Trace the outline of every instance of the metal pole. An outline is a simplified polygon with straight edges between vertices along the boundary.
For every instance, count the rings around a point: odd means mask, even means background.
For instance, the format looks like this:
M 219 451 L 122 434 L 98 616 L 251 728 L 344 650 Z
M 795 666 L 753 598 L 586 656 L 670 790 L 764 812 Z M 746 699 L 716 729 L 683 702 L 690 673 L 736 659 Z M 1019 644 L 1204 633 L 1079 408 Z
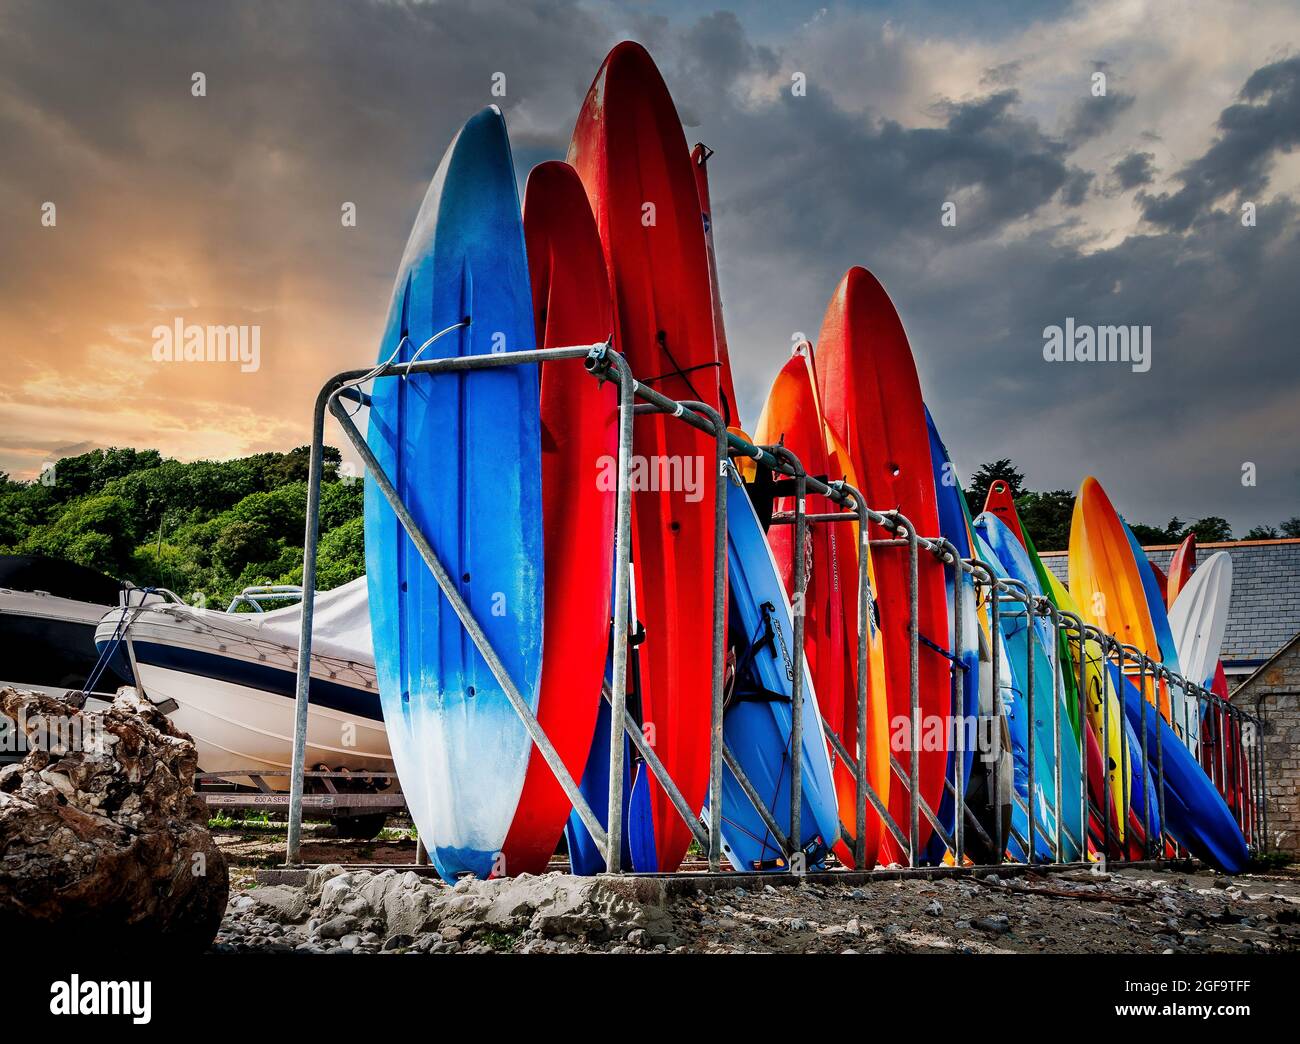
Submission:
M 1152 799 L 1151 788 L 1146 784 L 1151 774 L 1151 750 L 1147 738 L 1147 714 L 1148 708 L 1147 697 L 1143 696 L 1138 706 L 1141 712 L 1141 769 L 1143 776 L 1141 811 L 1141 829 L 1143 829 L 1143 854 L 1149 859 L 1156 858 L 1157 847 L 1156 840 L 1151 835 L 1151 803 Z M 1123 677 L 1123 657 L 1125 650 L 1121 644 L 1119 651 L 1121 666 L 1119 676 Z M 1156 732 L 1160 736 L 1160 725 L 1157 721 Z
M 1156 726 L 1156 770 L 1159 778 L 1157 797 L 1160 802 L 1160 858 L 1164 859 L 1167 846 L 1165 836 L 1169 829 L 1169 824 L 1165 819 L 1165 729 L 1160 728 L 1160 720 L 1157 715 Z M 1147 702 L 1144 674 L 1147 669 L 1147 658 L 1139 653 L 1138 666 L 1138 692 L 1143 694 L 1143 703 Z M 1155 685 L 1157 696 L 1160 699 L 1160 686 Z
M 286 856 L 286 864 L 293 865 L 299 864 L 307 728 L 309 703 L 310 672 L 319 525 L 319 508 L 323 467 L 323 434 L 325 409 L 338 385 L 337 380 L 332 380 L 321 388 L 314 403 L 305 523 L 302 591 L 298 661 L 296 669 L 294 735 L 290 784 L 290 796 Z
M 909 602 L 909 694 L 910 718 L 909 743 L 909 866 L 918 866 L 919 846 L 919 748 L 918 737 L 921 729 L 919 698 L 919 551 L 916 527 L 900 513 L 893 512 L 897 522 L 906 525 L 908 544 L 909 568 L 908 580 Z
M 802 798 L 803 679 L 806 620 L 804 601 L 806 593 L 807 577 L 805 562 L 805 546 L 807 538 L 807 525 L 805 517 L 807 477 L 797 457 L 783 446 L 771 447 L 774 455 L 783 458 L 796 469 L 795 480 L 794 567 L 793 585 L 795 596 L 792 643 L 794 647 L 791 654 L 793 662 L 791 726 L 790 838 L 792 844 L 802 851 L 803 843 L 801 826 Z
M 867 792 L 871 789 L 867 778 L 868 724 L 868 690 L 870 669 L 869 634 L 871 625 L 868 521 L 866 503 L 862 492 L 842 481 L 840 486 L 852 495 L 858 518 L 857 652 L 856 660 L 857 668 L 857 747 L 853 761 L 855 780 L 855 834 L 854 857 L 856 869 L 866 870 L 866 840 Z
M 1226 704 L 1220 706 L 1218 718 L 1219 729 L 1218 744 L 1218 784 L 1220 791 L 1226 793 L 1228 775 L 1227 770 L 1227 719 L 1228 715 Z
M 686 402 L 681 405 L 705 416 L 713 423 L 716 442 L 716 469 L 718 481 L 714 504 L 714 673 L 708 747 L 708 868 L 715 872 L 722 870 L 723 848 L 723 716 L 724 674 L 727 669 L 727 483 L 736 480 L 728 457 L 727 425 L 718 411 L 702 402 Z
M 1102 635 L 1100 639 L 1103 711 L 1103 747 L 1109 756 L 1110 665 L 1109 661 L 1110 653 L 1118 647 L 1109 635 Z M 1127 753 L 1126 713 L 1122 685 L 1123 674 L 1121 649 L 1120 654 L 1119 675 L 1122 686 L 1117 686 L 1116 702 L 1120 717 L 1116 723 L 1120 731 L 1121 764 L 1120 772 L 1131 771 L 1131 763 Z M 1112 842 L 1112 826 L 1109 803 L 1105 803 L 1105 816 L 1104 845 L 1109 854 Z M 1115 810 L 1115 815 L 1121 818 L 1121 824 L 1127 831 L 1128 807 Z M 1143 767 L 1146 759 L 1145 713 L 1143 719 Z M 1146 789 L 1144 785 L 1144 802 L 1146 799 Z M 1149 822 L 1143 828 L 1149 830 Z
M 963 658 L 963 640 L 965 579 L 956 547 L 949 544 L 954 565 L 953 572 L 954 603 L 953 610 L 953 639 L 954 643 L 952 669 L 955 717 L 957 722 L 954 759 L 953 840 L 954 865 L 962 867 L 964 859 L 964 817 L 960 812 L 964 808 L 965 778 L 964 756 L 966 744 L 965 729 L 966 725 L 965 698 L 968 666 Z
M 1002 644 L 1000 626 L 1000 598 L 996 578 L 991 569 L 986 569 L 986 574 L 989 578 L 989 603 L 991 646 L 990 652 L 993 684 L 993 703 L 994 725 L 998 734 L 997 755 L 993 763 L 991 799 L 994 803 L 995 839 L 994 865 L 1001 865 L 1006 849 L 1004 836 L 1000 786 L 1001 756 L 1000 742 L 1003 718 L 1000 653 Z M 1013 765 L 1011 789 L 1013 800 L 1015 795 L 1014 770 Z
M 727 642 L 727 518 L 728 482 L 732 480 L 726 424 L 720 414 L 707 404 L 699 401 L 684 401 L 682 405 L 705 416 L 713 425 L 716 442 L 716 462 L 713 612 L 713 651 L 709 799 L 709 832 L 708 859 L 710 871 L 719 872 L 721 868 L 722 782 L 724 734 L 724 679 Z
M 1086 860 L 1089 831 L 1089 775 L 1087 753 L 1087 732 L 1091 727 L 1087 711 L 1088 697 L 1086 689 L 1086 674 L 1085 670 L 1086 652 L 1084 625 L 1082 619 L 1076 614 L 1061 611 L 1060 616 L 1068 620 L 1071 628 L 1078 634 L 1079 650 L 1077 662 L 1078 683 L 1077 688 L 1080 731 L 1079 740 L 1081 775 L 1080 792 L 1081 814 L 1081 858 Z M 1103 806 L 1109 807 L 1110 777 L 1107 768 L 1109 751 L 1103 748 L 1101 753 L 1102 771 L 1101 789 Z M 1069 634 L 1067 630 L 1065 647 L 1069 650 Z M 1109 852 L 1103 850 L 1103 861 L 1109 857 Z M 1103 704 L 1102 715 L 1104 721 L 1106 709 Z
M 622 722 L 626 716 L 627 674 L 631 553 L 631 502 L 630 473 L 633 443 L 634 395 L 636 386 L 627 363 L 618 352 L 609 351 L 598 361 L 612 365 L 619 392 L 618 480 L 616 497 L 615 574 L 612 664 L 611 668 L 611 722 Z M 605 859 L 607 872 L 614 874 L 621 872 L 621 848 L 623 833 L 623 784 L 625 743 L 622 730 L 615 727 L 610 730 L 609 773 Z M 589 359 L 588 368 L 595 372 L 594 360 Z
M 1036 820 L 1037 804 L 1035 792 L 1035 752 L 1037 724 L 1035 702 L 1035 689 L 1034 622 L 1027 597 L 1024 603 L 1027 619 L 1026 643 L 1027 647 L 1026 692 L 1026 701 L 1028 728 L 1028 759 L 1029 831 L 1029 848 L 1026 862 L 1032 864 L 1034 861 L 1034 847 L 1036 840 Z
M 1052 637 L 1053 644 L 1049 651 L 1056 653 L 1052 656 L 1053 666 L 1053 690 L 1051 703 L 1053 712 L 1053 729 L 1055 808 L 1056 820 L 1055 843 L 1056 862 L 1064 862 L 1064 855 L 1062 833 L 1062 795 L 1060 707 L 1063 684 L 1061 672 L 1060 647 L 1052 608 L 1044 598 L 1040 607 L 1046 611 L 1053 623 Z
M 1234 747 L 1236 754 L 1235 768 L 1236 788 L 1236 797 L 1235 808 L 1239 824 L 1244 835 L 1246 831 L 1245 801 L 1244 796 L 1246 775 L 1244 769 L 1244 748 L 1242 742 L 1242 715 L 1239 709 L 1233 707 L 1234 721 Z

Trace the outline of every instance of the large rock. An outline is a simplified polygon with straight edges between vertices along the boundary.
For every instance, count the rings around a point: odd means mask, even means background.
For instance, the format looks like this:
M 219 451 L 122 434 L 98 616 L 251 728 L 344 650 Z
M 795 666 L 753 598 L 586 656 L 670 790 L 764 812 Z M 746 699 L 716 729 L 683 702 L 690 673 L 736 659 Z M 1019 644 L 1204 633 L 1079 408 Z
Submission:
M 193 741 L 152 706 L 125 689 L 104 712 L 90 712 L 48 695 L 0 689 L 0 711 L 26 735 L 29 752 L 24 761 L 0 770 L 0 937 L 9 945 L 51 945 L 62 939 L 75 946 L 128 947 L 142 945 L 190 950 L 206 949 L 218 929 L 230 890 L 226 864 L 207 828 L 205 807 L 192 791 L 197 758 Z
M 672 938 L 672 924 L 666 910 L 667 898 L 660 880 L 602 877 L 577 877 L 555 873 L 486 880 L 465 879 L 453 887 L 435 879 L 389 869 L 378 874 L 365 871 L 345 872 L 338 866 L 321 866 L 312 871 L 304 890 L 305 897 L 316 902 L 313 921 L 321 938 L 334 938 L 363 927 L 382 933 L 383 937 L 415 937 L 435 930 L 447 938 L 473 938 L 489 931 L 514 934 L 529 930 L 540 937 L 573 939 L 591 944 L 624 939 L 638 930 L 645 939 L 656 942 Z M 264 914 L 277 915 L 278 897 L 260 897 L 261 888 L 249 894 L 262 905 Z

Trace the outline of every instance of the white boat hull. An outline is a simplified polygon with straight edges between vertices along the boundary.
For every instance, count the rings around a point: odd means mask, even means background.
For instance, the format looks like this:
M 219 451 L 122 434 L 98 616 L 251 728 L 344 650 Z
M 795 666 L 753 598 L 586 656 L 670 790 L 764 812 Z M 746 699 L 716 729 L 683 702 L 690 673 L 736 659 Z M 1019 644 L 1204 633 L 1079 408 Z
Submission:
M 196 743 L 199 767 L 204 773 L 287 773 L 261 777 L 262 784 L 279 791 L 289 790 L 296 708 L 299 606 L 267 613 L 224 613 L 170 603 L 114 610 L 100 621 L 95 637 L 102 651 L 115 645 L 117 657 L 128 656 L 143 695 L 170 716 Z M 394 772 L 382 716 L 369 633 L 364 580 L 317 597 L 307 729 L 306 770 Z M 249 775 L 227 777 L 242 784 L 253 782 Z
M 168 714 L 175 724 L 195 739 L 200 770 L 219 774 L 247 769 L 287 773 L 292 767 L 295 702 L 286 696 L 139 662 L 137 667 L 143 689 L 155 704 L 174 701 L 177 708 Z M 352 716 L 328 707 L 309 707 L 306 759 L 308 771 L 322 765 L 332 770 L 393 772 L 384 723 Z M 289 776 L 265 776 L 262 781 L 274 791 L 289 790 Z M 239 777 L 234 781 L 249 784 L 250 778 Z

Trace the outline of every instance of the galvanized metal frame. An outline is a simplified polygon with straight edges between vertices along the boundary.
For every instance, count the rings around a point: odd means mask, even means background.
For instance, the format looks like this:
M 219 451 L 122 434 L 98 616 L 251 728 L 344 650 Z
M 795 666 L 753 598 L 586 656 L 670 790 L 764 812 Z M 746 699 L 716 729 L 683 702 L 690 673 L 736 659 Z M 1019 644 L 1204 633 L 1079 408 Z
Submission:
M 1243 722 L 1258 736 L 1259 720 L 1086 622 L 1058 609 L 1017 581 L 998 577 L 978 559 L 962 559 L 949 540 L 924 536 L 897 510 L 872 510 L 861 493 L 843 480 L 827 481 L 807 474 L 798 458 L 784 446 L 758 446 L 727 431 L 723 418 L 705 402 L 677 401 L 636 380 L 625 360 L 609 343 L 390 364 L 336 373 L 317 393 L 313 421 L 304 544 L 303 593 L 286 863 L 299 863 L 325 416 L 328 410 L 338 422 L 436 579 L 592 837 L 604 849 L 607 872 L 621 873 L 624 737 L 627 734 L 708 856 L 710 872 L 721 872 L 722 768 L 731 771 L 795 870 L 803 872 L 798 858 L 801 837 L 804 613 L 796 612 L 793 660 L 791 830 L 779 826 L 723 739 L 723 683 L 726 651 L 726 484 L 734 478 L 730 457 L 749 457 L 794 484 L 795 511 L 773 516 L 773 523 L 795 525 L 795 547 L 802 549 L 809 525 L 857 522 L 861 547 L 904 550 L 909 558 L 909 745 L 912 748 L 906 769 L 891 755 L 891 771 L 908 788 L 908 824 L 904 832 L 867 780 L 870 588 L 867 555 L 858 551 L 857 751 L 847 750 L 841 739 L 826 729 L 834 751 L 855 778 L 855 832 L 840 834 L 851 845 L 857 869 L 864 869 L 868 803 L 915 868 L 919 865 L 920 818 L 924 817 L 960 866 L 965 862 L 965 827 L 969 823 L 985 841 L 990 841 L 965 799 L 964 762 L 965 722 L 958 723 L 953 774 L 945 782 L 956 813 L 951 837 L 919 794 L 919 758 L 915 756 L 922 735 L 919 700 L 919 559 L 923 551 L 984 589 L 990 618 L 994 741 L 989 777 L 990 800 L 997 803 L 1001 792 L 1000 617 L 1003 603 L 1019 603 L 1032 632 L 1036 618 L 1047 618 L 1055 635 L 1078 644 L 1080 727 L 1087 727 L 1086 642 L 1097 641 L 1105 659 L 1138 665 L 1139 688 L 1147 673 L 1158 683 L 1175 685 L 1214 711 L 1213 720 L 1221 738 L 1226 723 L 1235 739 L 1235 814 L 1255 851 L 1267 835 L 1263 754 L 1245 795 Z M 368 396 L 355 386 L 369 379 L 405 379 L 412 375 L 581 360 L 593 378 L 612 381 L 619 389 L 618 483 L 615 508 L 614 635 L 627 635 L 630 621 L 631 462 L 634 418 L 638 413 L 661 412 L 714 437 L 717 484 L 715 510 L 709 811 L 706 823 L 698 819 L 626 708 L 627 641 L 614 641 L 609 685 L 604 688 L 614 721 L 623 729 L 611 729 L 609 798 L 604 829 L 342 404 L 342 399 L 368 404 Z M 1055 836 L 1049 839 L 1055 862 L 1063 862 L 1059 653 L 1053 655 L 1053 746 L 1055 755 Z M 960 576 L 952 602 L 951 678 L 955 698 L 962 692 L 960 651 L 963 645 Z M 1028 730 L 1028 837 L 1022 839 L 1027 861 L 1035 861 L 1033 725 Z M 1078 839 L 1085 851 L 1090 830 L 1086 743 L 1080 734 L 1082 837 Z M 1109 756 L 1109 672 L 1103 668 L 1102 743 L 1103 763 Z M 1163 746 L 1159 729 L 1155 749 L 1161 821 L 1164 822 Z M 842 510 L 815 514 L 806 512 L 806 495 L 821 494 Z M 1006 854 L 1000 810 L 994 817 L 993 853 L 999 864 Z M 1030 655 L 1024 689 L 1028 720 L 1033 721 L 1035 678 Z M 1145 811 L 1148 857 L 1161 857 L 1168 837 L 1150 838 L 1149 804 Z M 794 591 L 802 594 L 807 581 L 802 553 L 795 555 Z M 1103 851 L 1109 854 L 1112 837 L 1109 800 L 1100 810 L 1104 823 Z M 1220 738 L 1218 783 L 1223 787 L 1227 742 Z M 1143 764 L 1148 764 L 1145 707 L 1142 715 Z M 868 534 L 872 522 L 893 535 L 873 538 Z

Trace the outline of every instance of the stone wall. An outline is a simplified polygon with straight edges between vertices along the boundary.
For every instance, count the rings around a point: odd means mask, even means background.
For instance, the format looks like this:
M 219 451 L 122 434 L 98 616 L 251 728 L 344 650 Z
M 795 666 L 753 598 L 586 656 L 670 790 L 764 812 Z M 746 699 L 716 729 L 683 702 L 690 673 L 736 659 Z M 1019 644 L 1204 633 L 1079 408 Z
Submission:
M 1244 682 L 1232 695 L 1232 701 L 1246 711 L 1257 714 L 1264 723 L 1263 735 L 1269 848 L 1300 855 L 1300 636 L 1296 636 L 1278 657 Z

